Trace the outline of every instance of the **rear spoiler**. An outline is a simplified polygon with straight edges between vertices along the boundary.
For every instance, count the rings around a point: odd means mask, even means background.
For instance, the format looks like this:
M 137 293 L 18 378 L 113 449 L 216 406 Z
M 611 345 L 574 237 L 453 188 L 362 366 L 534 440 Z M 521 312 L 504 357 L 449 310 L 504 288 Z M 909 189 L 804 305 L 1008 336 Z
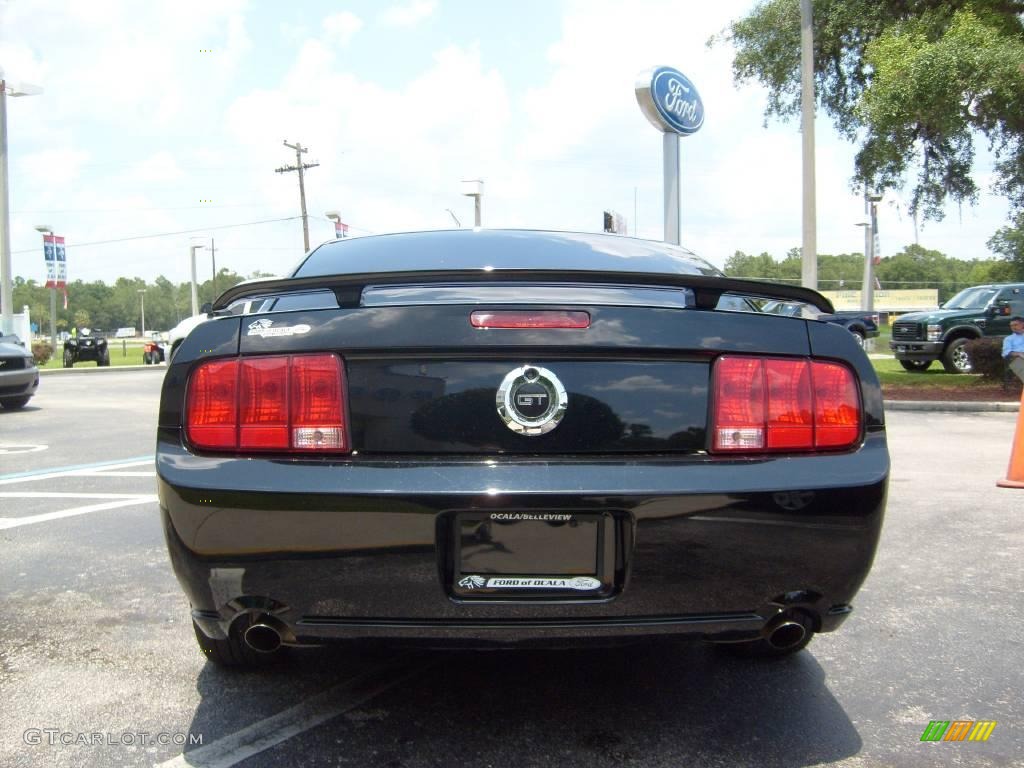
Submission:
M 214 302 L 212 312 L 223 310 L 238 299 L 275 296 L 319 290 L 333 290 L 341 307 L 358 307 L 363 288 L 372 285 L 484 282 L 488 283 L 528 281 L 630 285 L 689 288 L 695 293 L 697 309 L 714 309 L 723 293 L 749 297 L 795 301 L 810 304 L 827 313 L 835 312 L 829 300 L 816 291 L 806 288 L 769 282 L 694 274 L 678 274 L 573 270 L 507 269 L 475 270 L 442 270 L 347 274 L 255 280 L 239 284 L 223 292 Z

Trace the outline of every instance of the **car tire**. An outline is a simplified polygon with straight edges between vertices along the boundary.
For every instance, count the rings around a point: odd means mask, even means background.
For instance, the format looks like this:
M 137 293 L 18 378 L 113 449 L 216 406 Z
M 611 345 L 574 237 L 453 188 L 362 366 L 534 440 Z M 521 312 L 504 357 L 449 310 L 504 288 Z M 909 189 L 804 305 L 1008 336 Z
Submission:
M 933 361 L 929 360 L 900 360 L 899 362 L 904 369 L 909 372 L 922 372 L 928 369 L 931 365 Z
M 859 330 L 854 329 L 850 331 L 856 342 L 861 348 L 864 348 L 865 342 L 865 336 L 863 332 Z
M 97 360 L 97 367 L 106 367 L 110 365 L 110 360 L 109 351 L 104 351 L 101 355 Z
M 193 619 L 193 626 L 198 645 L 208 660 L 219 667 L 230 668 L 252 668 L 261 667 L 280 662 L 284 657 L 286 650 L 283 646 L 276 651 L 269 653 L 259 652 L 249 647 L 242 639 L 241 627 L 234 627 L 226 639 L 217 639 L 208 637 Z
M 7 410 L 17 410 L 23 408 L 28 403 L 31 398 L 31 395 L 25 396 L 10 398 L 5 398 L 0 401 L 0 406 Z
M 969 356 L 965 347 L 971 339 L 962 337 L 953 340 L 946 347 L 942 356 L 942 363 L 946 372 L 951 373 L 958 374 L 973 373 L 973 368 Z
M 789 640 L 796 639 L 792 632 L 798 632 L 802 629 L 803 633 L 797 642 L 788 642 L 781 647 L 765 638 L 747 642 L 731 643 L 722 643 L 718 647 L 730 655 L 743 658 L 773 659 L 782 658 L 797 653 L 805 648 L 813 638 L 815 633 L 813 620 L 806 614 L 798 612 L 788 617 L 788 624 L 795 625 L 785 630 L 791 634 L 785 639 Z
M 73 354 L 69 350 L 65 350 L 63 356 L 63 368 L 72 368 L 74 364 L 74 358 Z

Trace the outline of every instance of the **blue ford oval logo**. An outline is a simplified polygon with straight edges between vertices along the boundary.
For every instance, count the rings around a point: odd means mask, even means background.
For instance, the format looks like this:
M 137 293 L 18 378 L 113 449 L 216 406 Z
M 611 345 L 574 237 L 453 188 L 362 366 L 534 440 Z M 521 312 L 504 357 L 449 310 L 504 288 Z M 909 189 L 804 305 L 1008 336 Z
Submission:
M 636 88 L 637 98 L 644 113 L 655 126 L 664 131 L 669 131 L 687 135 L 697 132 L 702 126 L 704 119 L 704 106 L 697 90 L 691 81 L 679 71 L 670 67 L 659 67 L 650 72 L 649 78 L 646 72 Z

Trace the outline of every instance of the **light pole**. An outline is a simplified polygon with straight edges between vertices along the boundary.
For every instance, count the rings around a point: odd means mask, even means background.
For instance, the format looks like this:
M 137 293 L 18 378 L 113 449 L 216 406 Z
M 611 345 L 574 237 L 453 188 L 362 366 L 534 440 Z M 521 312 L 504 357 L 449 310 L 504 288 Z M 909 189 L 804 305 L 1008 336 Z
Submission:
M 197 250 L 207 248 L 203 244 L 197 245 L 194 244 L 190 246 L 191 293 L 192 316 L 199 314 L 198 290 L 197 287 L 196 264 L 196 258 L 195 254 Z
M 215 247 L 215 239 L 211 237 L 211 243 L 210 247 L 211 253 L 212 280 L 213 298 L 216 299 L 218 295 L 217 288 L 217 273 L 215 255 L 216 250 Z
M 816 290 L 818 286 L 818 271 L 816 247 L 816 200 L 814 110 L 815 105 L 814 84 L 813 21 L 813 0 L 801 0 L 801 116 L 802 150 L 802 286 Z
M 17 87 L 7 81 L 2 68 L 0 68 L 0 334 L 13 332 L 13 281 L 11 263 L 9 221 L 8 160 L 6 117 L 6 98 L 38 94 L 42 92 L 40 88 L 23 83 Z
M 475 202 L 475 224 L 474 226 L 478 228 L 482 226 L 481 221 L 482 217 L 481 202 L 483 194 L 483 181 L 479 179 L 462 180 L 462 195 L 473 197 Z
M 863 276 L 861 302 L 861 308 L 866 311 L 874 311 L 874 280 L 873 271 L 875 252 L 875 234 L 877 218 L 877 203 L 882 200 L 882 195 L 870 194 L 865 186 L 865 210 L 866 220 L 864 224 L 865 230 L 865 262 Z
M 50 316 L 51 338 L 51 344 L 56 346 L 56 287 L 50 287 Z M 44 236 L 53 236 L 52 226 L 44 225 L 38 225 L 33 227 Z M 53 247 L 56 248 L 56 243 Z
M 137 292 L 140 296 L 141 322 L 141 335 L 144 340 L 146 335 L 145 326 L 144 298 L 146 291 L 145 289 L 137 289 Z

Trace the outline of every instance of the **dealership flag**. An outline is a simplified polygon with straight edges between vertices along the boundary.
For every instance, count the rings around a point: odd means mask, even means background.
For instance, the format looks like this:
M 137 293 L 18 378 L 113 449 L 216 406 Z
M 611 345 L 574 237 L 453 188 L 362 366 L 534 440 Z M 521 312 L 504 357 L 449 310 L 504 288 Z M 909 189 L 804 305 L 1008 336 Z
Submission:
M 336 238 L 342 238 L 348 236 L 348 224 L 343 223 L 339 220 L 335 220 L 335 226 Z
M 65 241 L 64 237 L 51 235 L 44 235 L 44 258 L 46 266 L 46 288 L 64 288 L 67 280 L 66 259 Z

